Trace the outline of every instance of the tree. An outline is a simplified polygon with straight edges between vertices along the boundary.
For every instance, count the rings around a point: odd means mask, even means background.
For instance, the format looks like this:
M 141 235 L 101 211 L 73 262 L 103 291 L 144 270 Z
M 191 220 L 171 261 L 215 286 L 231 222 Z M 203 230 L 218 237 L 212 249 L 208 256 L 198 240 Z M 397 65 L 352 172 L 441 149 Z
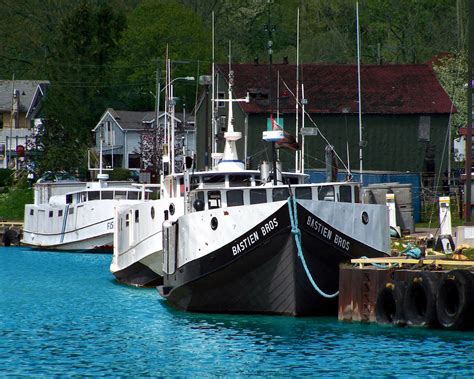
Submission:
M 465 51 L 454 54 L 448 54 L 434 61 L 433 68 L 440 82 L 456 108 L 456 113 L 452 114 L 451 125 L 455 136 L 461 127 L 466 127 L 467 123 L 467 105 L 466 88 L 467 66 L 467 55 Z
M 128 27 L 120 42 L 122 53 L 117 63 L 123 68 L 122 74 L 132 86 L 121 94 L 123 103 L 136 110 L 147 110 L 154 109 L 156 88 L 156 71 L 159 66 L 164 67 L 163 61 L 168 48 L 169 57 L 173 62 L 172 77 L 189 76 L 199 76 L 207 73 L 211 56 L 211 39 L 210 32 L 204 25 L 201 19 L 189 8 L 173 0 L 143 0 L 137 8 L 128 17 Z M 179 80 L 175 85 L 175 93 L 180 95 L 185 92 L 186 101 L 193 103 L 195 98 L 196 84 L 186 87 Z
M 92 1 L 82 0 L 61 21 L 58 28 L 59 33 L 55 38 L 54 46 L 46 58 L 47 76 L 51 83 L 48 90 L 44 106 L 45 119 L 43 132 L 39 135 L 41 169 L 55 168 L 55 160 L 50 158 L 55 155 L 60 162 L 65 149 L 75 152 L 68 157 L 76 167 L 84 163 L 87 147 L 91 142 L 91 130 L 100 116 L 113 100 L 114 95 L 113 88 L 114 73 L 110 69 L 109 65 L 114 58 L 117 48 L 117 41 L 125 25 L 125 20 L 123 16 L 114 12 L 112 8 L 103 2 L 96 5 Z M 63 141 L 57 145 L 50 143 L 47 138 L 57 142 Z M 79 160 L 81 153 L 84 158 Z

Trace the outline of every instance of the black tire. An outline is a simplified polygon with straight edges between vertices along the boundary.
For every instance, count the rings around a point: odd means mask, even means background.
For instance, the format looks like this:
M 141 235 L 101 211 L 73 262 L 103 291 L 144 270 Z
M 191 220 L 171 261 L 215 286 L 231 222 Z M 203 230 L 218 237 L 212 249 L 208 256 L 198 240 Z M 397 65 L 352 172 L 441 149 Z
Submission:
M 421 272 L 414 276 L 407 286 L 404 299 L 404 312 L 407 324 L 410 326 L 425 327 L 435 327 L 439 325 L 437 318 L 436 304 L 437 290 L 437 282 L 435 274 L 427 272 Z
M 406 287 L 406 283 L 399 281 L 392 281 L 394 282 L 389 282 L 379 291 L 376 302 L 375 313 L 377 323 L 384 324 L 405 325 L 405 320 L 403 304 Z
M 436 307 L 438 320 L 443 327 L 450 329 L 468 329 L 474 326 L 473 320 L 474 312 L 474 295 L 472 274 L 467 270 L 453 270 L 443 275 L 438 289 Z

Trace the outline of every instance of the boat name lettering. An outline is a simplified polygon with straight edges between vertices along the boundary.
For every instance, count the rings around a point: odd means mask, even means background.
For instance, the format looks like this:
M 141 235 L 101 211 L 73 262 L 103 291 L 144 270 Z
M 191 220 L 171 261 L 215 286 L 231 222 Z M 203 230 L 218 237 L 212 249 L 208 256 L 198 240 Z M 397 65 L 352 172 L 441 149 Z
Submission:
M 338 246 L 339 246 L 347 251 L 349 251 L 350 245 L 350 241 L 348 241 L 341 237 L 337 234 L 336 234 L 334 239 L 334 243 Z
M 325 226 L 321 224 L 310 216 L 308 216 L 307 223 L 308 227 L 309 226 L 321 235 L 328 239 L 329 240 L 333 239 L 332 238 L 333 231 Z
M 337 246 L 349 252 L 350 247 L 350 243 L 351 242 L 340 236 L 333 230 L 323 225 L 314 219 L 310 216 L 308 216 L 307 225 L 324 237 L 326 238 Z M 334 234 L 334 240 L 332 237 Z
M 276 217 L 266 223 L 261 228 L 262 235 L 264 236 L 270 232 L 277 227 L 278 227 L 278 221 L 276 218 Z
M 109 230 L 113 230 L 114 226 L 113 225 L 113 221 L 109 222 L 108 221 L 106 226 L 108 231 Z
M 236 244 L 232 246 L 232 252 L 234 256 L 244 251 L 258 241 L 260 237 L 259 236 L 257 231 L 255 231 Z

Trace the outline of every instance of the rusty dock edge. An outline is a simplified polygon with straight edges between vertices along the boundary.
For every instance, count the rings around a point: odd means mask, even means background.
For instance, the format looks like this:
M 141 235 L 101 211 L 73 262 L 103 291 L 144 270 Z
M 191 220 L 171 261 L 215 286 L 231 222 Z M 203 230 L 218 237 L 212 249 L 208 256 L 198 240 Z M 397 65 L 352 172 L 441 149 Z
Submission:
M 464 261 L 450 260 L 443 256 L 428 256 L 422 259 L 413 259 L 402 257 L 395 257 L 364 259 L 353 259 L 350 264 L 344 264 L 340 265 L 338 320 L 343 321 L 387 323 L 387 320 L 380 320 L 380 305 L 377 313 L 377 301 L 382 291 L 395 283 L 403 288 L 403 297 L 405 293 L 413 298 L 426 295 L 430 298 L 431 294 L 423 294 L 405 291 L 411 283 L 418 283 L 420 277 L 428 276 L 433 288 L 431 292 L 435 293 L 444 277 L 454 270 L 463 271 L 467 279 L 469 290 L 468 295 L 474 295 L 474 275 L 473 277 L 474 261 Z M 408 303 L 403 299 L 395 299 L 390 310 L 393 314 L 388 316 L 390 322 L 393 315 L 393 324 L 419 326 L 404 320 L 396 320 L 394 314 L 404 314 L 404 310 L 394 308 L 403 308 Z M 436 293 L 431 301 L 425 298 L 426 307 L 435 309 L 418 309 L 419 315 L 418 319 L 428 312 L 436 313 Z M 470 314 L 474 319 L 474 296 L 473 297 Z M 420 326 L 430 326 L 426 322 Z

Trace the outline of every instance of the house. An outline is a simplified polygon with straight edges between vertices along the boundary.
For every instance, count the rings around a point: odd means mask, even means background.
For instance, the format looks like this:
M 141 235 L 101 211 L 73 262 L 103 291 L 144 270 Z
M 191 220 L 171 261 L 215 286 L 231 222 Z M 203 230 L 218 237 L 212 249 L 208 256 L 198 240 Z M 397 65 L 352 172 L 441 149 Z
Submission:
M 151 133 L 155 130 L 155 112 L 151 111 L 147 112 L 116 110 L 108 108 L 101 117 L 97 124 L 92 130 L 95 134 L 95 152 L 98 156 L 100 149 L 100 143 L 102 138 L 102 147 L 103 167 L 110 168 L 143 169 L 147 167 L 140 153 L 140 145 L 145 135 Z M 181 146 L 185 146 L 187 150 L 195 151 L 195 136 L 194 119 L 189 115 L 184 115 L 178 112 L 174 117 L 176 128 L 176 139 Z M 159 114 L 159 124 L 163 129 L 165 121 L 165 112 Z M 186 122 L 183 126 L 183 117 L 186 117 Z
M 372 171 L 421 173 L 430 170 L 445 170 L 447 159 L 446 136 L 449 126 L 450 112 L 455 111 L 449 98 L 439 83 L 429 64 L 385 65 L 365 65 L 361 67 L 361 78 L 362 140 L 359 135 L 359 125 L 358 78 L 356 65 L 304 64 L 300 66 L 300 84 L 304 85 L 305 109 L 304 127 L 318 128 L 318 135 L 305 137 L 305 167 L 306 171 L 325 168 L 324 150 L 327 144 L 332 145 L 340 158 L 338 162 L 339 171 L 345 171 L 345 165 L 353 172 L 359 171 L 359 145 L 363 146 L 363 169 Z M 285 63 L 270 65 L 258 64 L 233 64 L 234 78 L 234 97 L 243 98 L 249 93 L 250 103 L 240 102 L 234 106 L 235 129 L 244 137 L 236 144 L 240 158 L 246 160 L 247 167 L 256 169 L 261 160 L 271 158 L 271 145 L 262 141 L 262 133 L 267 127 L 270 115 L 279 116 L 285 131 L 295 135 L 296 103 L 296 66 Z M 196 111 L 198 167 L 203 168 L 210 163 L 206 159 L 206 150 L 211 154 L 215 136 L 218 142 L 218 151 L 222 151 L 222 133 L 225 129 L 226 103 L 215 102 L 218 129 L 211 132 L 211 105 L 208 87 L 203 93 Z M 217 65 L 217 98 L 226 98 L 228 69 L 226 65 Z M 278 149 L 284 170 L 295 169 L 295 152 L 287 149 Z M 302 118 L 300 113 L 299 120 L 301 129 Z M 303 93 L 300 86 L 299 97 Z
M 34 127 L 38 122 L 37 118 L 40 107 L 40 100 L 44 95 L 45 87 L 50 83 L 46 81 L 16 80 L 14 81 L 0 80 L 0 168 L 10 168 L 15 169 L 19 167 L 24 160 L 25 149 L 27 148 L 28 137 L 34 134 Z

